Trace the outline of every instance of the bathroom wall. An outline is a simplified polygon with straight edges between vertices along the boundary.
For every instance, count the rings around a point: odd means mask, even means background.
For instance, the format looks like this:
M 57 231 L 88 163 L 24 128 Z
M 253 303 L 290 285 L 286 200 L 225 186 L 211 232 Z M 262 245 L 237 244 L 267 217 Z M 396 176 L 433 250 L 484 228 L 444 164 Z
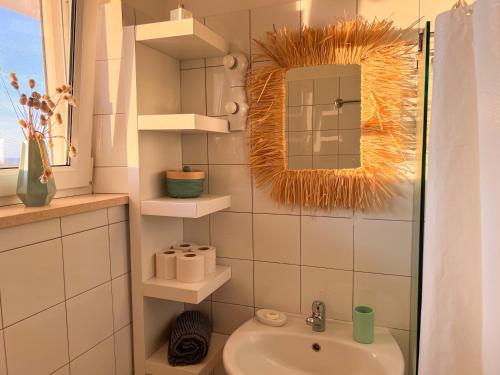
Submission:
M 130 305 L 130 277 L 127 205 L 92 212 L 48 220 L 0 230 L 0 297 L 0 375 L 56 374 L 61 375 L 73 375 L 105 374 L 132 375 L 132 337 Z
M 185 306 L 201 309 L 213 317 L 214 331 L 228 334 L 253 315 L 256 308 L 269 307 L 295 313 L 309 314 L 311 301 L 318 298 L 327 302 L 328 318 L 350 321 L 352 305 L 369 304 L 375 308 L 378 325 L 389 327 L 407 359 L 409 350 L 412 217 L 412 185 L 407 183 L 399 186 L 401 193 L 386 210 L 362 213 L 349 210 L 327 211 L 280 207 L 271 201 L 266 190 L 256 187 L 249 171 L 247 135 L 243 132 L 224 135 L 183 135 L 183 163 L 207 172 L 206 190 L 212 193 L 232 194 L 232 208 L 202 219 L 184 219 L 184 239 L 217 246 L 220 263 L 232 265 L 232 280 L 199 306 Z M 437 2 L 430 0 L 306 0 L 298 1 L 276 0 L 246 0 L 240 1 L 218 0 L 185 0 L 186 7 L 193 11 L 197 18 L 229 40 L 231 50 L 252 54 L 251 39 L 261 37 L 275 26 L 298 28 L 302 24 L 322 26 L 343 17 L 391 18 L 397 26 L 406 27 L 420 20 L 433 19 L 438 12 L 451 8 L 453 0 Z M 112 0 L 103 2 L 100 13 L 94 127 L 94 192 L 126 192 L 126 102 L 130 94 L 127 90 L 127 67 L 123 58 L 121 25 L 167 20 L 169 10 L 177 6 L 177 0 L 152 0 L 145 2 L 138 0 Z M 222 116 L 226 92 L 220 58 L 182 62 L 182 112 Z

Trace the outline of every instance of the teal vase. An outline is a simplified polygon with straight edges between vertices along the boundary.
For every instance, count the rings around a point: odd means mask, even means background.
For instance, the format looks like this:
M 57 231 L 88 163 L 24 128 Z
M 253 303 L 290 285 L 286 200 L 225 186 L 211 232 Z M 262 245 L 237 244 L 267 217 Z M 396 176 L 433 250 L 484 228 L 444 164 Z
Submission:
M 56 192 L 56 187 L 53 175 L 49 177 L 47 183 L 41 183 L 40 178 L 44 171 L 42 159 L 48 160 L 48 155 L 46 145 L 44 141 L 32 140 L 23 141 L 18 177 L 16 194 L 27 207 L 36 207 L 48 205 L 53 198 Z

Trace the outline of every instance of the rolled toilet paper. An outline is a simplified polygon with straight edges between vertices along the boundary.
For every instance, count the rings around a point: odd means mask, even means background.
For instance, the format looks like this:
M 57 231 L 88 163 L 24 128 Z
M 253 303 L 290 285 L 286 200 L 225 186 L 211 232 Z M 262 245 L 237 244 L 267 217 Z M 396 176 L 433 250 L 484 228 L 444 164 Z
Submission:
M 205 261 L 205 273 L 206 275 L 214 273 L 216 270 L 216 248 L 212 246 L 197 246 L 194 251 L 198 254 L 203 256 Z
M 197 244 L 190 242 L 180 242 L 171 246 L 171 249 L 185 251 L 192 251 L 197 245 Z
M 203 256 L 198 254 L 194 252 L 185 253 L 177 254 L 176 259 L 176 266 L 177 280 L 182 282 L 191 283 L 203 281 L 205 277 L 205 261 Z
M 156 277 L 167 280 L 176 278 L 176 259 L 177 255 L 183 253 L 179 250 L 168 249 L 157 253 L 156 256 Z

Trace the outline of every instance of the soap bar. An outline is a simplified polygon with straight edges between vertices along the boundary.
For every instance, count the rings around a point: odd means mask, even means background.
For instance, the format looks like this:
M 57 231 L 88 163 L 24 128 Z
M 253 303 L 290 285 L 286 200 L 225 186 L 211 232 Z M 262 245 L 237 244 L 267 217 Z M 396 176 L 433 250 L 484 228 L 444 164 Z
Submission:
M 257 320 L 261 323 L 270 326 L 279 327 L 285 324 L 287 320 L 287 316 L 283 313 L 278 311 L 267 309 L 261 309 L 257 311 L 256 316 Z

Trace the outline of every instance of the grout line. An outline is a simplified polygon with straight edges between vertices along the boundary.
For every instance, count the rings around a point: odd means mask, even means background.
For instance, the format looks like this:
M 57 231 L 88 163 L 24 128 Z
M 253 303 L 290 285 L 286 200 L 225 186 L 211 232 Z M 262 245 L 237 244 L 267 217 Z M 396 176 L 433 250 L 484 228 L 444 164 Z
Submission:
M 60 234 L 59 236 L 47 239 L 40 241 L 35 242 L 20 246 L 2 251 L 0 251 L 0 255 L 6 253 L 16 250 L 19 250 L 27 247 L 44 243 L 56 240 L 60 238 L 61 238 Z
M 67 350 L 67 357 L 69 361 L 70 355 L 69 351 L 70 347 L 69 333 L 68 314 L 67 304 L 66 279 L 65 267 L 64 254 L 64 248 L 63 241 L 62 237 L 60 238 L 61 250 L 62 268 L 63 274 L 63 278 L 64 300 L 65 318 L 66 326 Z M 62 232 L 62 219 L 60 219 L 60 224 L 61 234 Z

